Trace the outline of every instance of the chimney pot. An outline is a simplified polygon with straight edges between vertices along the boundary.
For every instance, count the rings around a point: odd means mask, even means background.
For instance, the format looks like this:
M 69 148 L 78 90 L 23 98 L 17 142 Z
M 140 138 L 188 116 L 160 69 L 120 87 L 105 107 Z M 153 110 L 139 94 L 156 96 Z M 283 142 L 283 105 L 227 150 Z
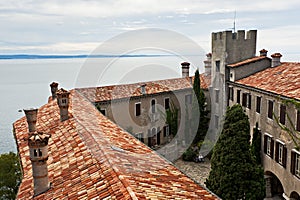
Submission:
M 60 109 L 60 117 L 61 121 L 64 121 L 68 119 L 69 117 L 68 109 L 69 105 L 69 98 L 70 92 L 62 88 L 59 90 L 58 90 L 56 94 L 57 94 L 57 102 Z
M 267 56 L 267 52 L 269 52 L 265 49 L 261 49 L 263 50 L 260 50 L 260 56 Z
M 52 100 L 56 99 L 57 97 L 56 93 L 58 89 L 58 83 L 54 82 L 53 81 L 50 85 L 52 97 Z
M 189 77 L 189 70 L 190 66 L 189 68 L 190 64 L 189 62 L 183 62 L 181 63 L 182 69 L 182 78 Z
M 207 58 L 204 62 L 205 72 L 206 75 L 211 74 L 211 68 L 212 64 L 211 61 L 212 63 L 211 57 L 212 59 L 212 55 L 213 54 L 209 53 L 205 55 L 207 56 Z
M 38 109 L 31 108 L 29 109 L 24 109 L 24 113 L 25 113 L 28 125 L 28 129 L 30 130 L 27 130 L 31 133 L 36 131 L 36 127 L 37 115 Z
M 271 55 L 272 59 L 272 66 L 270 67 L 275 67 L 281 65 L 281 61 L 280 60 L 282 56 L 280 53 L 275 53 Z
M 29 134 L 28 140 L 27 138 L 29 149 L 30 154 L 30 158 L 32 165 L 32 171 L 34 186 L 34 194 L 35 196 L 40 194 L 48 190 L 50 187 L 47 164 L 48 156 L 48 141 L 51 136 L 50 134 L 40 133 L 41 132 L 36 132 L 30 135 Z

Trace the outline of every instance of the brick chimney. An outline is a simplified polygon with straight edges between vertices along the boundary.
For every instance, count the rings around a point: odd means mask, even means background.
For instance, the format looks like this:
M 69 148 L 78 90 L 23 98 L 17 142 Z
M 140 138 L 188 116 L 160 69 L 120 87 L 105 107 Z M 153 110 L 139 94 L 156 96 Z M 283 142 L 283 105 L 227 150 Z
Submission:
M 190 66 L 189 68 L 190 64 L 191 63 L 186 62 L 182 62 L 184 63 L 181 63 L 182 67 L 182 78 L 189 77 L 189 70 Z
M 33 132 L 35 133 L 29 134 L 28 140 L 27 138 L 29 149 L 30 154 L 30 158 L 32 165 L 32 171 L 34 186 L 34 196 L 36 196 L 48 190 L 50 187 L 47 164 L 48 156 L 48 141 L 51 136 L 51 135 L 43 133 L 37 132 Z
M 272 59 L 272 63 L 271 67 L 275 67 L 281 65 L 281 61 L 280 60 L 282 56 L 280 53 L 275 53 L 271 55 Z
M 28 125 L 29 132 L 32 133 L 36 131 L 36 127 L 37 115 L 38 109 L 31 108 L 29 109 L 24 109 L 24 113 L 25 113 Z
M 267 56 L 267 52 L 269 52 L 265 49 L 261 49 L 263 50 L 260 50 L 260 56 Z
M 56 94 L 57 94 L 57 101 L 60 111 L 60 117 L 61 121 L 64 121 L 68 119 L 69 117 L 68 112 L 69 102 L 69 98 L 70 92 L 62 88 L 59 90 L 58 90 Z
M 56 99 L 57 97 L 56 93 L 58 89 L 58 83 L 54 82 L 53 81 L 50 85 L 52 97 L 52 100 Z
M 209 53 L 205 55 L 207 56 L 207 58 L 204 62 L 205 72 L 206 75 L 211 74 L 212 60 L 211 61 L 212 55 L 213 54 Z

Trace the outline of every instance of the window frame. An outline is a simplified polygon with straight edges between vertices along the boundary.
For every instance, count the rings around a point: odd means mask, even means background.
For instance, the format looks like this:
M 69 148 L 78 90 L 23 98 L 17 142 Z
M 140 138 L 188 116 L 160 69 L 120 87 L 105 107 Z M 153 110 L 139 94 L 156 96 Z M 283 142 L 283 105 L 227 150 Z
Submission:
M 262 97 L 260 96 L 256 96 L 256 113 L 260 113 L 259 114 L 261 113 L 261 109 Z
M 156 100 L 154 97 L 152 100 L 151 98 L 150 104 L 151 112 L 152 114 L 156 113 L 157 109 L 156 108 L 156 103 L 157 105 Z M 152 102 L 154 102 L 154 106 L 153 103 Z

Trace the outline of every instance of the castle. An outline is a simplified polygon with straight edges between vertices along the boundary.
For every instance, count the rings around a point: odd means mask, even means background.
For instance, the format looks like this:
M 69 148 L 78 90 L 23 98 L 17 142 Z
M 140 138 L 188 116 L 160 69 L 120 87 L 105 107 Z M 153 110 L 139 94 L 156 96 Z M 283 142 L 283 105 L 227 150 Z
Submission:
M 14 123 L 14 132 L 23 169 L 23 178 L 18 195 L 18 199 L 38 198 L 95 198 L 138 199 L 142 198 L 218 199 L 214 194 L 197 184 L 152 150 L 156 148 L 158 153 L 170 160 L 176 159 L 189 144 L 185 136 L 185 120 L 190 118 L 186 111 L 192 102 L 192 77 L 189 77 L 189 63 L 185 62 L 182 65 L 182 77 L 173 79 L 131 84 L 76 89 L 69 91 L 58 89 L 58 83 L 50 84 L 52 94 L 47 104 L 38 109 L 25 110 L 26 117 L 22 118 Z M 280 62 L 281 54 L 275 53 L 269 58 L 265 49 L 261 50 L 259 56 L 256 56 L 256 30 L 250 30 L 245 35 L 245 31 L 212 33 L 212 53 L 207 54 L 205 65 L 205 73 L 201 74 L 201 86 L 205 91 L 210 111 L 210 130 L 214 135 L 209 139 L 217 139 L 222 127 L 222 120 L 227 106 L 240 103 L 249 117 L 251 127 L 258 127 L 261 134 L 262 156 L 266 182 L 266 198 L 277 196 L 287 199 L 300 199 L 300 154 L 290 136 L 278 126 L 274 117 L 279 116 L 280 124 L 292 128 L 288 118 L 292 120 L 295 130 L 299 135 L 300 127 L 300 112 L 292 105 L 283 104 L 287 100 L 300 101 L 300 63 Z M 176 137 L 170 138 L 170 128 L 160 111 L 168 110 L 172 105 L 179 109 L 179 129 Z M 95 107 L 100 110 L 100 114 Z

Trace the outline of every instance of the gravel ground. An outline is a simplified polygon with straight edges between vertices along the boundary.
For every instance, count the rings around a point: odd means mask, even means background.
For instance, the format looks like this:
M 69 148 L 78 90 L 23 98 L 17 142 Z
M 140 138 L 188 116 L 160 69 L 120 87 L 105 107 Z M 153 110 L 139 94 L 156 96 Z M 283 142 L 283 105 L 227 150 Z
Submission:
M 197 182 L 201 184 L 201 185 L 205 185 L 204 183 L 206 179 L 209 175 L 211 164 L 210 166 L 210 161 L 207 159 L 204 160 L 206 161 L 201 163 L 189 162 L 184 161 L 181 159 L 179 159 L 174 162 L 174 165 L 178 168 L 183 172 L 193 179 Z

